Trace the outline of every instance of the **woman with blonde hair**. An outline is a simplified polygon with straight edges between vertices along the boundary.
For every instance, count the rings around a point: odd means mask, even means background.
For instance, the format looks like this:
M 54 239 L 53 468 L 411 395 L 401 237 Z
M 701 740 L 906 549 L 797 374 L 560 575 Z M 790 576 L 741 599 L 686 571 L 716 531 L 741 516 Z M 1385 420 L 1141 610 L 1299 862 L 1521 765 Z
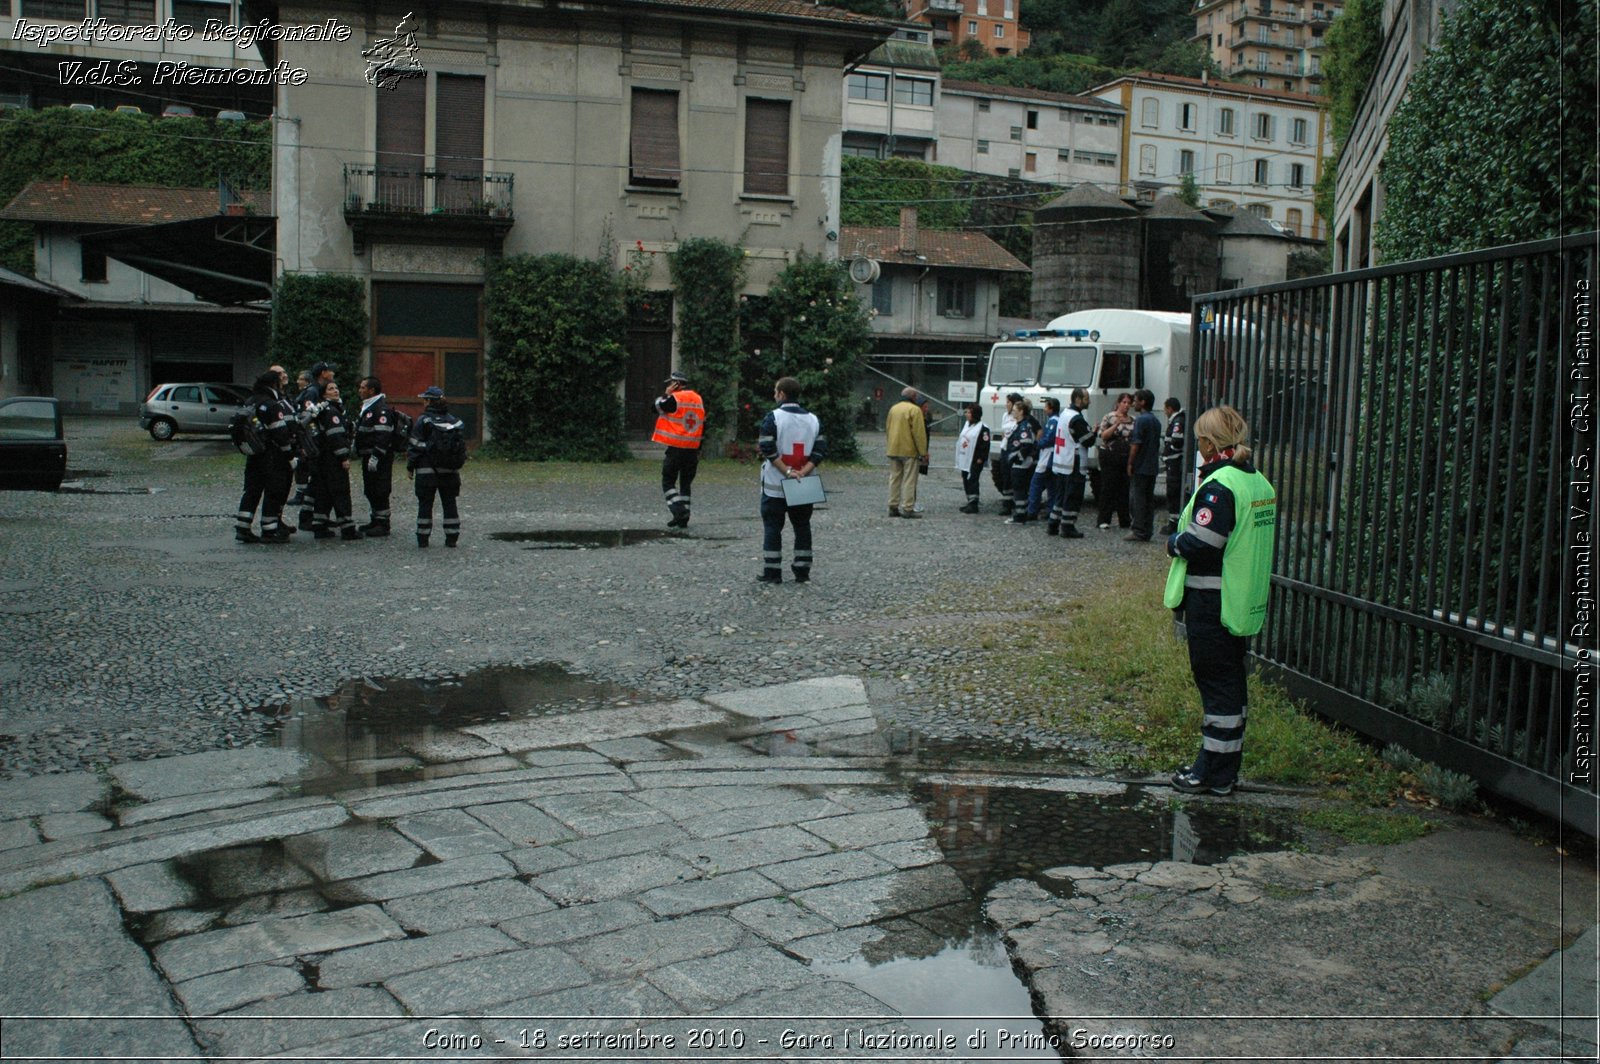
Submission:
M 1246 641 L 1264 626 L 1276 532 L 1276 493 L 1271 483 L 1252 465 L 1248 424 L 1234 408 L 1221 406 L 1207 410 L 1195 423 L 1194 432 L 1202 460 L 1200 485 L 1179 519 L 1177 532 L 1168 538 L 1167 551 L 1173 559 L 1164 595 L 1165 606 L 1181 612 L 1185 622 L 1191 668 L 1203 707 L 1201 749 L 1192 764 L 1174 774 L 1171 786 L 1186 793 L 1228 795 L 1234 790 L 1239 771 L 1247 712 Z

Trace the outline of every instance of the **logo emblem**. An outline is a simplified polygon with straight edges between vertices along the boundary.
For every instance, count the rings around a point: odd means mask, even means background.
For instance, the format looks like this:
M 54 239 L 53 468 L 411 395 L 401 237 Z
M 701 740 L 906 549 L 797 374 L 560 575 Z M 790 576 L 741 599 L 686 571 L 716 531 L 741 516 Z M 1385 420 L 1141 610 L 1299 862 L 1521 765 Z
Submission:
M 412 13 L 408 12 L 396 26 L 394 36 L 375 40 L 361 55 L 368 61 L 364 76 L 368 83 L 392 91 L 402 79 L 424 75 L 426 70 L 416 59 L 418 43 L 414 25 L 411 21 Z
M 1212 511 L 1208 508 L 1202 508 L 1195 514 L 1193 519 L 1195 523 L 1204 526 L 1208 526 L 1213 519 Z

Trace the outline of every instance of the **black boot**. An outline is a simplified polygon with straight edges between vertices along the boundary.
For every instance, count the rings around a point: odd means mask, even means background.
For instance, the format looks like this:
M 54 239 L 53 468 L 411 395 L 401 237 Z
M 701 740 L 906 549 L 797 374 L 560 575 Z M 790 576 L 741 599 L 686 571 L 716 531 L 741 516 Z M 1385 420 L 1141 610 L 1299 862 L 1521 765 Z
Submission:
M 245 544 L 253 544 L 261 542 L 260 538 L 248 529 L 235 529 L 235 537 L 237 542 Z
M 1009 515 L 1013 512 L 1014 506 L 1014 501 L 1009 499 L 1002 500 L 1000 513 L 1003 515 Z
M 1083 533 L 1078 530 L 1074 524 L 1067 524 L 1062 530 L 1060 534 L 1063 538 L 1071 539 L 1084 538 Z
M 764 569 L 756 579 L 757 582 L 769 584 L 782 584 L 781 569 Z
M 388 523 L 382 523 L 375 522 L 361 526 L 358 530 L 365 536 L 374 538 L 387 537 L 390 533 L 390 529 Z
M 459 534 L 446 534 L 445 539 L 445 546 L 448 548 L 453 548 L 457 547 L 459 539 Z
M 345 541 L 356 541 L 364 538 L 363 533 L 358 529 L 352 525 L 345 525 L 340 532 L 340 538 Z
M 1059 534 L 1060 530 L 1060 523 L 1056 520 L 1048 520 L 1046 531 L 1049 536 L 1055 536 Z
M 429 546 L 429 536 L 419 534 L 417 537 L 417 543 L 420 548 L 425 548 Z
M 980 508 L 978 502 L 970 500 L 967 504 L 961 507 L 959 512 L 967 514 L 975 514 L 980 512 Z

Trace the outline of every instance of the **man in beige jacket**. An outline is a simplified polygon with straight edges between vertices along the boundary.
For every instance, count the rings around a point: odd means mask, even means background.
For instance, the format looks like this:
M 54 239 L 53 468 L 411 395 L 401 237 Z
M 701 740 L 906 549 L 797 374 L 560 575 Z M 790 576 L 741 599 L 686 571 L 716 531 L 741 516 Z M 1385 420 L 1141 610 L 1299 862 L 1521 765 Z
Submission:
M 926 423 L 918 390 L 909 386 L 902 390 L 902 400 L 889 409 L 886 421 L 887 450 L 891 473 L 889 497 L 889 513 L 890 517 L 921 518 L 921 514 L 915 510 L 919 471 L 929 454 Z

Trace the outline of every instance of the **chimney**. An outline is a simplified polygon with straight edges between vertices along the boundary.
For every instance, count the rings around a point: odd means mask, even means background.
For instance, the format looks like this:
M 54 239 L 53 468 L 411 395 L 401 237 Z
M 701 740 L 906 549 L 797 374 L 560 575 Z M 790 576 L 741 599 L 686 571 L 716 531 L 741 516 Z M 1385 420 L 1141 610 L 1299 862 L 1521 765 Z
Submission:
M 902 207 L 900 211 L 900 222 L 899 249 L 902 254 L 914 255 L 918 249 L 917 209 L 913 207 Z

